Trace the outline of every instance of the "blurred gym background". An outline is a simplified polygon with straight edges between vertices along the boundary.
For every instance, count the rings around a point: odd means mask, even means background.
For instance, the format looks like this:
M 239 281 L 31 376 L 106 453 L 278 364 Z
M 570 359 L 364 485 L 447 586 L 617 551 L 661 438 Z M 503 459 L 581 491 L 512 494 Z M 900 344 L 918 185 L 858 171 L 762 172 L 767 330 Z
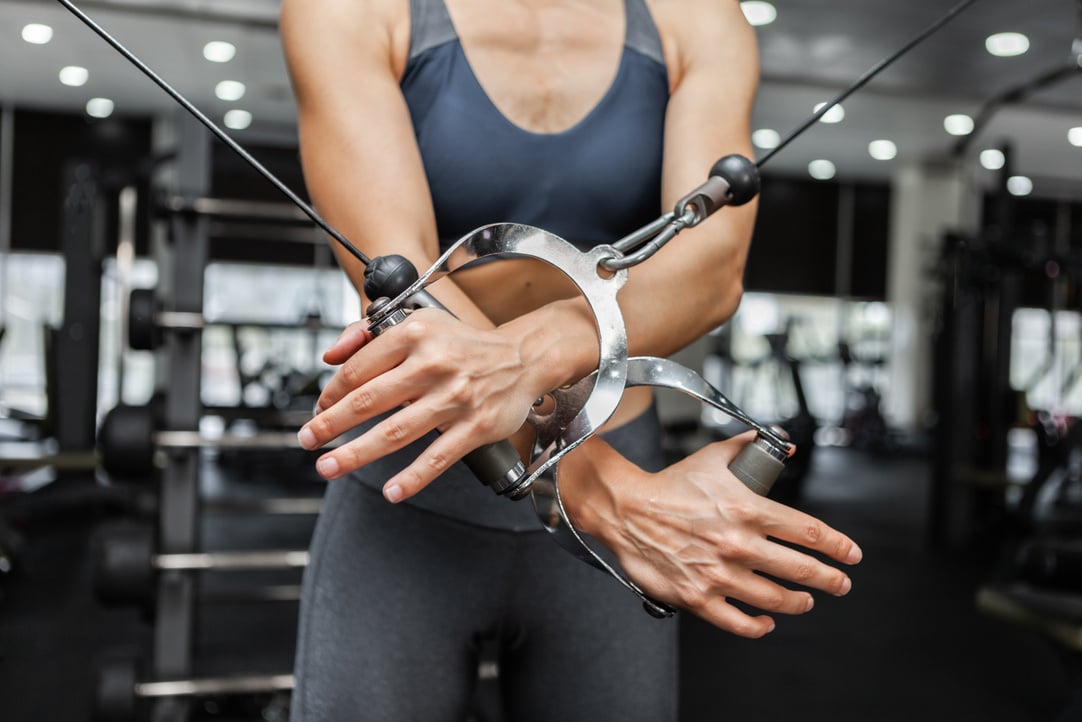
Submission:
M 676 356 L 757 419 L 786 426 L 800 448 L 774 494 L 850 534 L 866 552 L 847 599 L 818 599 L 815 611 L 754 642 L 732 638 L 690 617 L 682 618 L 682 720 L 1082 720 L 1082 613 L 1082 330 L 1082 3 L 1077 0 L 983 0 L 780 153 L 765 176 L 741 309 L 732 321 Z M 320 233 L 265 182 L 54 1 L 0 0 L 0 719 L 286 720 L 299 581 L 323 485 L 293 438 L 329 373 L 319 354 L 361 310 Z M 276 0 L 87 0 L 81 5 L 303 196 L 293 104 L 278 41 Z M 822 103 L 949 8 L 948 2 L 786 0 L 740 3 L 759 34 L 764 83 L 755 109 L 756 146 L 764 153 Z M 673 459 L 738 430 L 731 421 L 683 398 L 661 396 L 667 450 Z M 499 666 L 489 659 L 479 669 L 475 722 L 502 720 L 494 689 Z

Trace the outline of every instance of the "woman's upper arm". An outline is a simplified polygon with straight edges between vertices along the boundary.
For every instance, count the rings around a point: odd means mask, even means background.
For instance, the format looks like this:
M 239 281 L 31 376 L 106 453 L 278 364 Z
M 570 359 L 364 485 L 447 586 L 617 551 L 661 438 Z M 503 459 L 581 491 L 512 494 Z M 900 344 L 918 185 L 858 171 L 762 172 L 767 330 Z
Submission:
M 663 202 L 667 208 L 704 181 L 711 164 L 722 156 L 737 152 L 751 157 L 750 130 L 751 113 L 759 76 L 758 52 L 755 34 L 735 0 L 685 0 L 679 4 L 696 18 L 696 22 L 682 22 L 675 26 L 678 34 L 673 40 L 674 48 L 669 57 L 676 65 L 666 119 L 663 178 Z
M 670 83 L 664 135 L 662 177 L 662 208 L 670 211 L 677 201 L 705 182 L 712 164 L 732 152 L 751 156 L 750 115 L 758 80 L 758 62 L 755 36 L 736 0 L 647 0 L 662 36 Z M 686 230 L 645 263 L 631 269 L 621 299 L 631 353 L 667 356 L 691 343 L 730 318 L 737 308 L 743 291 L 742 279 L 757 206 L 753 201 L 741 207 L 721 209 L 695 228 Z
M 280 24 L 281 36 L 297 102 L 301 155 L 306 184 L 317 209 L 330 223 L 369 256 L 399 252 L 423 268 L 437 253 L 435 222 L 423 167 L 413 134 L 409 112 L 398 85 L 402 42 L 408 43 L 408 12 L 404 3 L 391 0 L 283 0 Z M 339 258 L 359 289 L 363 270 L 355 260 L 339 252 Z M 407 13 L 404 24 L 395 12 Z

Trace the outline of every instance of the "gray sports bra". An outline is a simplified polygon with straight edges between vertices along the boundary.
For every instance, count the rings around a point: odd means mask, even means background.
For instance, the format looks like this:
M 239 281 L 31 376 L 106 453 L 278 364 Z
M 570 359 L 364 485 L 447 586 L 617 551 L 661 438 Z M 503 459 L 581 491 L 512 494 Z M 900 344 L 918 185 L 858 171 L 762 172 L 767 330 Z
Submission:
M 660 36 L 643 0 L 627 0 L 625 45 L 616 77 L 598 104 L 577 125 L 558 133 L 532 133 L 510 122 L 491 101 L 472 71 L 443 0 L 411 0 L 411 53 L 400 85 L 410 110 L 435 209 L 438 233 L 445 245 L 477 227 L 494 222 L 518 222 L 541 227 L 583 247 L 612 242 L 660 215 L 660 188 L 664 119 L 669 94 Z

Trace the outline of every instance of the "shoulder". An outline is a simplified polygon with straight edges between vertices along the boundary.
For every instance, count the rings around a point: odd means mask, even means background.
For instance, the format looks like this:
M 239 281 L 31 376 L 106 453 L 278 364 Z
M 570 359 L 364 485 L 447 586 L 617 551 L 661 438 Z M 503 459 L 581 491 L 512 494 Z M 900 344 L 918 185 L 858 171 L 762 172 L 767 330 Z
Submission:
M 738 0 L 645 0 L 658 28 L 662 40 L 672 85 L 676 87 L 687 74 L 710 68 L 747 68 L 757 75 L 758 69 L 758 51 L 755 33 L 743 14 Z
M 279 28 L 284 48 L 291 65 L 307 56 L 327 57 L 335 53 L 341 53 L 340 61 L 347 61 L 362 55 L 374 58 L 385 58 L 396 66 L 396 55 L 408 53 L 409 33 L 409 0 L 282 0 L 279 21 Z

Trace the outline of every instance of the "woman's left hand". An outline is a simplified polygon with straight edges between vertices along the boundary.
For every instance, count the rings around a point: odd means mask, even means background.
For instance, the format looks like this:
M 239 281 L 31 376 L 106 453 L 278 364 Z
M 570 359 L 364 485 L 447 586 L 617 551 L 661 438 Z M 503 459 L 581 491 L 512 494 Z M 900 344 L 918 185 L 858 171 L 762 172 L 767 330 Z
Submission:
M 720 628 L 744 637 L 760 637 L 775 628 L 771 616 L 749 613 L 730 602 L 736 600 L 770 613 L 801 614 L 811 610 L 814 600 L 805 587 L 840 596 L 850 591 L 850 578 L 835 565 L 858 563 L 862 551 L 851 539 L 809 515 L 752 493 L 727 467 L 754 435 L 750 433 L 709 445 L 654 475 L 640 470 L 598 439 L 591 440 L 564 459 L 561 486 L 564 503 L 576 526 L 610 548 L 630 578 L 655 599 L 684 608 Z

